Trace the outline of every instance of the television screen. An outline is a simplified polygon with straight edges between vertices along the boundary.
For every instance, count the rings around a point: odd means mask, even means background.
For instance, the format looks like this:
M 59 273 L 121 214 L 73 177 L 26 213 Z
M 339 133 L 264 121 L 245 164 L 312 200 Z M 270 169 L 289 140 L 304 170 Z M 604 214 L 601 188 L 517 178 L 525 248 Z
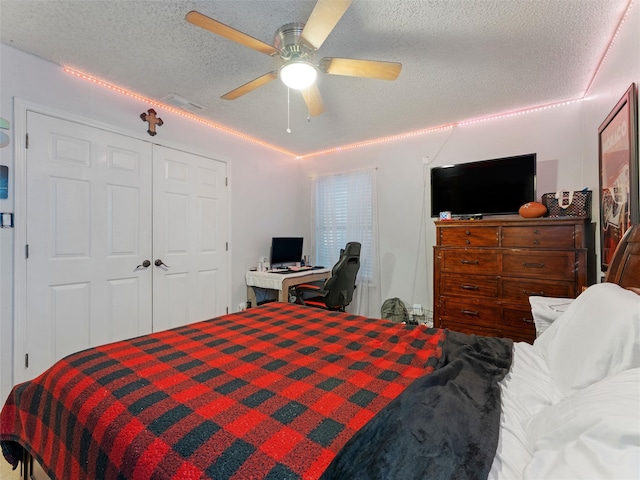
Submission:
M 451 212 L 453 216 L 516 214 L 521 206 L 527 202 L 536 201 L 536 153 L 524 155 L 431 168 L 431 217 L 438 217 L 441 212 Z
M 291 265 L 301 261 L 303 249 L 303 237 L 273 237 L 272 239 L 270 263 L 272 267 L 276 266 Z

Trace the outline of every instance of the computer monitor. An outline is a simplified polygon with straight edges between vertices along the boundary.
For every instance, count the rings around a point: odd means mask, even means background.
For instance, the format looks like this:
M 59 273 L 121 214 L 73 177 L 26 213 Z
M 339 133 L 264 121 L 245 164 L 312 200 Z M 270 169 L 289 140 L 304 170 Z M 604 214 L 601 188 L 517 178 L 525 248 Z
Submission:
M 270 264 L 272 268 L 277 267 L 293 265 L 296 263 L 301 261 L 303 249 L 303 237 L 272 237 Z

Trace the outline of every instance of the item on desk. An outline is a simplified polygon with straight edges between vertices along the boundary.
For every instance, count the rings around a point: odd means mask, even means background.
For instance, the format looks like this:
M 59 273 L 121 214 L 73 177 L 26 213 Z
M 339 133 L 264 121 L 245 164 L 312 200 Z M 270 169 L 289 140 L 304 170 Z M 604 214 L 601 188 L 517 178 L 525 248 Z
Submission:
M 292 272 L 293 272 L 303 271 L 308 269 L 311 267 L 308 267 L 302 266 L 298 263 L 295 264 L 297 265 L 288 267 L 288 270 Z
M 452 215 L 451 211 L 441 211 L 439 215 L 439 219 L 444 221 L 445 220 L 450 220 L 452 219 Z
M 260 272 L 264 271 L 264 266 L 262 262 L 259 262 L 257 265 L 257 271 Z
M 304 255 L 303 260 L 303 265 L 308 266 L 312 265 L 311 264 L 310 257 L 309 255 Z

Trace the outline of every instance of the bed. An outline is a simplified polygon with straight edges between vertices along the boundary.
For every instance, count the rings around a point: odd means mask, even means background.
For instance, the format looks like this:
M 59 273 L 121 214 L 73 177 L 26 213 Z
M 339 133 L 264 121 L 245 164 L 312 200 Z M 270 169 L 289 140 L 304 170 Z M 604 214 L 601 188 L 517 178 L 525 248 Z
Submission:
M 630 229 L 608 271 L 607 282 L 589 287 L 540 336 L 533 345 L 363 317 L 291 304 L 275 303 L 162 332 L 93 348 L 66 357 L 35 379 L 14 387 L 0 415 L 0 441 L 4 458 L 15 466 L 35 459 L 51 479 L 236 479 L 495 478 L 640 478 L 640 295 L 632 288 L 640 286 L 640 228 Z

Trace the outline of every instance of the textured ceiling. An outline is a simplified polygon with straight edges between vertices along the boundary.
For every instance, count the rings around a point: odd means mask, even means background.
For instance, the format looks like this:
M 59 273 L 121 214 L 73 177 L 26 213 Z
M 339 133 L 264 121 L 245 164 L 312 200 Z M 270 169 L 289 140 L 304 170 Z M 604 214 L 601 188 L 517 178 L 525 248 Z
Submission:
M 314 57 L 332 56 L 401 62 L 404 68 L 395 82 L 321 74 L 318 83 L 327 111 L 307 122 L 307 109 L 298 91 L 291 91 L 290 110 L 291 133 L 287 133 L 287 88 L 277 80 L 232 101 L 219 99 L 223 94 L 275 68 L 279 61 L 187 23 L 183 16 L 194 9 L 271 45 L 276 28 L 290 22 L 306 22 L 316 1 L 297 0 L 107 1 L 85 0 L 0 0 L 0 42 L 156 100 L 175 93 L 207 108 L 200 116 L 288 151 L 301 154 L 493 114 L 578 98 L 583 96 L 630 0 L 355 0 Z

